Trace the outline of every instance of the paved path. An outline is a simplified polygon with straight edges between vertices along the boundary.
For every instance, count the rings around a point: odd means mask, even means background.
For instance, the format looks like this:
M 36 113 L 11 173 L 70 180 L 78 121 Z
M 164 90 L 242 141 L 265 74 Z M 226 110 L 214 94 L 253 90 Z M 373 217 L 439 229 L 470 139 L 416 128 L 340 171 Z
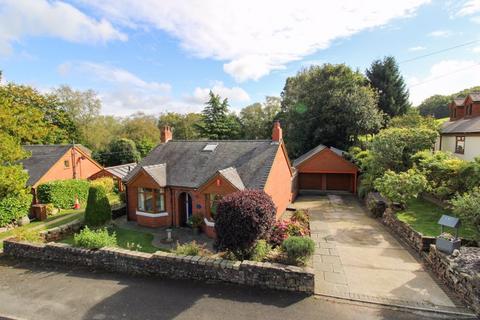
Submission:
M 321 297 L 307 297 L 303 295 L 286 292 L 263 290 L 223 284 L 207 284 L 193 281 L 163 280 L 157 278 L 139 277 L 90 271 L 84 268 L 28 262 L 17 263 L 4 257 L 0 258 L 0 319 L 33 319 L 37 320 L 50 319 L 94 319 L 98 320 L 119 319 L 167 319 L 218 320 L 261 319 L 344 320 L 348 319 L 375 320 L 452 319 L 444 316 L 428 313 L 412 312 Z
M 316 274 L 316 293 L 326 295 L 371 302 L 399 305 L 417 308 L 439 309 L 447 311 L 466 311 L 456 307 L 456 305 L 410 252 L 403 247 L 378 221 L 368 216 L 355 197 L 347 195 L 330 195 L 328 196 L 308 196 L 300 197 L 294 205 L 299 208 L 308 208 L 311 215 L 311 229 L 312 239 L 316 242 L 317 246 L 313 261 Z

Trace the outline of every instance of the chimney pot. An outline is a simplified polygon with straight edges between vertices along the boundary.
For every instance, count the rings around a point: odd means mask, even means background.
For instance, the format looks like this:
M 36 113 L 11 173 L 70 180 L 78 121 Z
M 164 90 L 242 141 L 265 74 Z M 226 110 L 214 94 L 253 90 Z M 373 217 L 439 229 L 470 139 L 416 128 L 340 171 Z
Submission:
M 170 126 L 166 125 L 162 127 L 161 132 L 160 139 L 161 143 L 165 143 L 173 139 L 173 134 Z
M 272 132 L 272 141 L 277 142 L 278 142 L 282 141 L 283 137 L 282 129 L 279 120 L 275 120 L 277 121 L 274 121 L 274 124 Z

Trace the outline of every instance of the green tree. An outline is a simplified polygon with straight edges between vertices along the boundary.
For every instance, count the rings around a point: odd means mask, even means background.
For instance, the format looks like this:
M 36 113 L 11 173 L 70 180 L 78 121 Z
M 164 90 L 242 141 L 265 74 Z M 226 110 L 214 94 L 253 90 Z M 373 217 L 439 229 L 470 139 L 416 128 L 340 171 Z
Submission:
M 424 128 L 436 131 L 439 130 L 439 125 L 433 117 L 429 116 L 423 116 L 419 114 L 418 110 L 414 109 L 410 109 L 405 115 L 393 117 L 389 123 L 389 127 L 404 128 L 410 128 L 415 129 L 420 128 Z
M 387 170 L 382 177 L 375 180 L 375 188 L 386 198 L 393 203 L 397 203 L 404 207 L 405 207 L 408 201 L 417 197 L 422 192 L 426 190 L 428 182 L 424 175 L 414 169 L 410 169 L 405 172 L 396 173 L 390 170 Z
M 95 117 L 90 121 L 83 125 L 82 136 L 82 143 L 86 146 L 90 148 L 94 151 L 98 151 L 103 150 L 107 148 L 109 143 L 116 137 L 120 136 L 122 128 L 122 123 L 121 119 L 113 116 L 107 116 L 101 115 Z
M 255 103 L 242 109 L 240 113 L 240 120 L 242 124 L 244 138 L 249 139 L 266 139 L 270 138 L 273 124 L 273 122 L 281 110 L 281 102 L 280 98 L 276 97 L 267 96 L 265 103 Z
M 181 140 L 192 140 L 199 139 L 201 135 L 199 128 L 203 126 L 202 123 L 202 114 L 196 113 L 192 113 L 182 114 L 174 112 L 168 112 L 163 114 L 159 118 L 158 123 L 158 127 L 161 128 L 166 125 L 172 126 L 173 130 L 174 139 Z
M 118 138 L 111 141 L 106 150 L 94 153 L 94 157 L 97 161 L 106 166 L 112 166 L 135 162 L 138 162 L 141 158 L 141 156 L 137 149 L 135 144 L 132 140 L 125 138 Z
M 480 239 L 480 188 L 478 186 L 462 194 L 457 194 L 450 202 L 452 209 L 453 213 L 458 216 L 466 220 L 467 222 L 475 227 L 476 235 L 476 240 L 479 241 Z
M 231 138 L 233 132 L 230 126 L 234 123 L 234 119 L 229 116 L 229 108 L 228 99 L 226 98 L 222 100 L 220 96 L 210 91 L 209 94 L 209 100 L 206 104 L 204 109 L 202 112 L 202 124 L 197 125 L 198 128 L 202 136 L 213 140 L 223 140 Z
M 424 116 L 431 116 L 437 119 L 449 117 L 449 111 L 448 104 L 452 101 L 452 97 L 450 96 L 438 95 L 434 95 L 422 101 L 422 103 L 417 107 L 420 114 Z
M 404 80 L 400 73 L 398 65 L 394 57 L 392 56 L 388 56 L 381 60 L 377 60 L 373 61 L 369 69 L 366 70 L 367 77 L 372 87 L 376 89 L 379 95 L 378 104 L 379 107 L 387 116 L 392 117 L 405 114 L 410 107 L 409 98 L 409 93 Z
M 355 143 L 360 135 L 376 132 L 379 128 L 383 117 L 377 107 L 376 93 L 366 84 L 366 78 L 360 72 L 355 71 L 343 64 L 338 65 L 326 64 L 322 66 L 312 66 L 299 72 L 296 76 L 287 78 L 282 94 L 282 105 L 280 117 L 284 128 L 286 144 L 292 157 L 296 157 L 306 152 L 321 143 L 342 148 L 347 148 Z
M 87 226 L 91 226 L 96 227 L 100 226 L 104 224 L 112 219 L 112 213 L 110 204 L 106 193 L 104 187 L 92 185 L 89 189 L 88 193 L 88 197 L 87 204 L 85 211 L 85 222 Z

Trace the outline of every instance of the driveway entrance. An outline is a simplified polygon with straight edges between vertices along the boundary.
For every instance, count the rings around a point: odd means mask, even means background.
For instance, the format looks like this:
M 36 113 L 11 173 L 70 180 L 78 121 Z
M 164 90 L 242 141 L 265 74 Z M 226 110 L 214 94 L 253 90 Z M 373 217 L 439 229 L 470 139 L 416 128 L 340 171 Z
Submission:
M 387 229 L 376 220 L 368 216 L 356 198 L 351 195 L 330 195 L 326 196 L 301 196 L 295 203 L 295 207 L 309 209 L 312 238 L 316 243 L 316 249 L 314 257 L 315 281 L 315 292 L 319 294 L 377 303 L 456 312 L 460 311 L 452 300 L 425 270 L 421 264 L 389 233 Z

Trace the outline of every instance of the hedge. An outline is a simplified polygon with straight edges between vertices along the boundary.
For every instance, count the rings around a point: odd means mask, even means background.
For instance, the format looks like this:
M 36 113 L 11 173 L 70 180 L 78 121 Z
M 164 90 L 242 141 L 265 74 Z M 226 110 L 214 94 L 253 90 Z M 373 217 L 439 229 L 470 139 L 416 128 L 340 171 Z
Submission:
M 94 185 L 89 188 L 87 205 L 85 212 L 85 223 L 89 226 L 99 226 L 104 224 L 112 219 L 112 212 L 111 208 L 105 189 L 101 186 L 96 186 Z
M 39 185 L 37 189 L 37 194 L 40 202 L 45 204 L 52 203 L 55 207 L 65 209 L 73 208 L 75 201 L 75 196 L 77 196 L 80 203 L 85 204 L 87 199 L 90 183 L 86 180 L 79 180 L 75 179 L 73 180 L 59 180 L 46 183 Z
M 6 197 L 0 200 L 0 228 L 28 214 L 29 210 L 32 200 L 32 194 L 26 193 L 21 193 L 15 196 Z

